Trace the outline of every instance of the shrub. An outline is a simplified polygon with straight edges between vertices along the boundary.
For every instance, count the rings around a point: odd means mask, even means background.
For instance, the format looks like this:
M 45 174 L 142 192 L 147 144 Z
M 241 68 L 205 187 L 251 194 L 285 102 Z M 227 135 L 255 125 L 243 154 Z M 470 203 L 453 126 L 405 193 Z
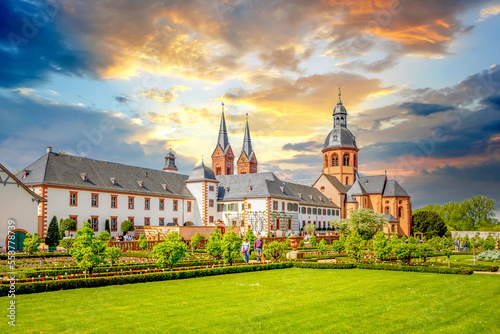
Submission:
M 105 224 L 105 231 L 108 231 L 106 232 L 111 233 L 110 226 L 110 224 L 109 219 L 106 219 Z
M 391 251 L 390 244 L 389 246 L 389 241 L 386 237 L 384 232 L 380 231 L 378 232 L 377 232 L 374 240 L 373 241 L 373 250 L 375 254 L 376 257 L 381 260 L 388 257 Z
M 223 235 L 221 246 L 223 259 L 226 264 L 232 265 L 237 259 L 241 258 L 241 252 L 240 254 L 241 246 L 241 240 L 238 235 L 234 232 L 233 227 L 230 227 L 228 231 Z
M 143 250 L 147 249 L 147 245 L 148 246 L 146 238 L 144 234 L 141 234 L 138 239 L 138 245 L 141 250 Z
M 488 234 L 488 235 L 484 241 L 483 247 L 487 250 L 494 250 L 495 248 L 495 241 L 492 235 L 490 234 Z
M 190 243 L 191 249 L 193 254 L 194 249 L 196 249 L 199 247 L 201 240 L 205 239 L 205 237 L 203 234 L 199 234 L 197 231 L 191 238 Z
M 68 250 L 70 250 L 74 245 L 76 239 L 72 238 L 66 238 L 61 240 L 59 245 L 64 248 Z
M 153 249 L 153 256 L 160 267 L 165 267 L 168 265 L 172 268 L 174 264 L 180 261 L 184 256 L 187 249 L 186 245 L 179 236 L 176 236 L 177 232 L 173 232 L 168 234 L 166 240 L 163 242 L 156 244 Z
M 344 243 L 343 243 L 339 240 L 334 240 L 332 243 L 332 247 L 333 251 L 334 251 L 340 254 L 345 248 Z
M 111 240 L 111 236 L 109 232 L 105 231 L 103 231 L 98 235 L 97 239 L 104 242 L 107 242 Z
M 266 258 L 272 258 L 275 260 L 273 261 L 278 261 L 282 256 L 285 252 L 285 243 L 276 241 L 275 241 L 268 243 L 264 244 L 263 249 L 264 255 L 265 253 Z
M 101 239 L 94 238 L 94 231 L 90 227 L 90 223 L 85 222 L 81 229 L 77 231 L 77 236 L 73 247 L 69 252 L 80 268 L 82 268 L 87 274 L 87 270 L 91 274 L 94 267 L 101 263 L 105 257 L 106 244 Z
M 312 235 L 311 236 L 309 240 L 309 242 L 312 246 L 316 246 L 316 244 L 317 244 L 315 235 L 314 234 Z
M 500 260 L 500 251 L 485 251 L 478 254 L 477 259 L 480 260 L 492 261 L 495 260 Z
M 345 245 L 346 253 L 354 258 L 355 258 L 357 262 L 361 256 L 363 247 L 365 246 L 365 242 L 358 232 L 355 229 L 346 239 Z
M 105 257 L 110 260 L 110 264 L 112 267 L 114 263 L 118 260 L 119 260 L 122 254 L 120 248 L 116 247 L 107 247 L 106 251 L 105 252 Z
M 215 232 L 210 234 L 210 236 L 207 242 L 206 247 L 207 254 L 208 254 L 218 259 L 221 259 L 222 255 L 222 235 L 220 229 L 216 228 Z
M 422 272 L 431 273 L 452 274 L 456 274 L 469 275 L 473 273 L 473 270 L 466 268 L 450 268 L 436 267 L 418 266 L 396 265 L 390 265 L 368 264 L 359 264 L 356 266 L 360 269 L 388 270 L 393 271 L 399 271 Z
M 314 233 L 316 229 L 316 226 L 313 224 L 309 223 L 303 227 L 303 230 L 309 234 L 310 234 L 310 235 Z
M 434 249 L 427 243 L 423 243 L 416 246 L 419 254 L 419 257 L 422 258 L 424 263 L 427 261 L 428 257 L 430 257 L 434 255 Z
M 300 240 L 299 242 L 299 246 L 303 247 L 305 245 L 305 241 L 304 240 Z
M 34 233 L 34 235 L 29 234 L 31 233 L 27 233 L 25 237 L 23 245 L 24 245 L 23 251 L 31 253 L 32 254 L 37 251 L 39 246 L 41 242 L 41 239 L 38 233 Z
M 45 239 L 45 244 L 49 246 L 57 246 L 59 243 L 60 237 L 59 228 L 56 216 L 53 216 L 53 217 L 50 223 L 47 231 L 47 235 Z
M 133 223 L 128 220 L 124 220 L 121 224 L 120 226 L 120 230 L 125 234 L 126 234 L 130 231 L 133 231 L 134 229 L 134 227 Z
M 325 239 L 322 239 L 317 245 L 318 250 L 321 252 L 326 252 L 328 248 L 328 247 L 327 243 Z
M 66 218 L 65 221 L 64 219 L 60 225 L 60 230 L 61 238 L 64 237 L 64 232 L 67 231 L 76 231 L 77 229 L 77 225 L 75 221 L 71 218 Z

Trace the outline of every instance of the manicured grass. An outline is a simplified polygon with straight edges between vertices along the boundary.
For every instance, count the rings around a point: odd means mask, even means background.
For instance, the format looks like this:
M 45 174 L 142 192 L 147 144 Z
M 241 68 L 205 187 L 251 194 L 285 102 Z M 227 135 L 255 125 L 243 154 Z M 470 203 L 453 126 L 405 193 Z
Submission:
M 414 332 L 431 333 L 436 332 L 489 333 L 500 332 L 500 321 L 498 310 L 500 299 L 500 276 L 475 274 L 470 276 L 429 274 L 352 269 L 340 270 L 330 270 L 298 269 L 294 268 L 192 279 L 63 291 L 16 296 L 17 319 L 15 332 L 32 333 L 90 332 L 109 333 L 130 332 L 257 333 L 265 332 L 282 333 L 326 333 L 353 332 L 366 333 L 379 332 L 388 333 Z M 5 316 L 0 325 L 0 331 L 9 330 Z M 5 310 L 9 299 L 3 296 L 0 300 L 1 308 Z

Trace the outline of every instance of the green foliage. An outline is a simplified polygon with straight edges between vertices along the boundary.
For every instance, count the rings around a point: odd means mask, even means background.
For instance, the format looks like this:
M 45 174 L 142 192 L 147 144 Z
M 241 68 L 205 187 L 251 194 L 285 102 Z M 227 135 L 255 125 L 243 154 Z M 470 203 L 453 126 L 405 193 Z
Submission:
M 316 246 L 316 238 L 314 234 L 310 236 L 309 241 L 309 242 L 312 246 Z
M 177 232 L 173 233 L 169 233 L 165 241 L 155 245 L 152 252 L 153 256 L 156 260 L 157 264 L 162 267 L 166 267 L 167 265 L 171 268 L 178 262 L 183 258 L 187 250 L 187 246 L 181 239 L 176 236 Z M 173 235 L 172 237 L 168 238 L 169 235 Z
M 412 217 L 413 221 L 412 228 L 412 234 L 416 232 L 422 232 L 426 238 L 431 238 L 435 236 L 439 236 L 440 237 L 444 236 L 447 231 L 446 225 L 442 217 L 437 213 L 429 211 L 421 211 L 413 214 Z
M 106 219 L 105 224 L 105 231 L 108 231 L 106 232 L 111 233 L 110 226 L 110 224 L 109 219 Z
M 276 241 L 273 241 L 269 243 L 265 243 L 263 246 L 263 253 L 265 254 L 266 258 L 273 258 L 274 261 L 278 261 L 283 255 L 285 253 L 285 249 L 286 247 L 285 243 Z
M 287 237 L 285 241 L 285 243 L 287 247 L 291 247 L 291 245 L 289 237 Z
M 45 239 L 45 244 L 49 246 L 57 246 L 59 243 L 60 238 L 59 227 L 56 216 L 53 216 L 53 217 L 50 223 L 47 231 L 47 235 Z
M 105 256 L 106 245 L 104 241 L 94 238 L 94 232 L 91 228 L 88 222 L 85 221 L 81 229 L 77 231 L 77 236 L 73 247 L 70 251 L 70 254 L 73 258 L 79 267 L 87 272 L 92 273 L 93 268 L 100 264 L 104 260 Z
M 387 221 L 383 218 L 383 214 L 377 213 L 370 209 L 361 208 L 356 210 L 350 210 L 350 215 L 347 219 L 343 219 L 336 223 L 336 227 L 346 234 L 352 233 L 353 231 L 357 231 L 360 236 L 366 241 L 371 240 L 376 233 L 380 228 L 380 226 L 386 225 Z
M 450 268 L 450 257 L 453 253 L 452 254 L 452 249 L 453 243 L 451 239 L 444 237 L 442 239 L 441 237 L 440 247 L 441 253 L 446 256 L 447 256 L 448 260 L 448 265 Z
M 327 241 L 326 243 L 325 239 L 322 239 L 317 245 L 317 247 L 320 253 L 321 252 L 326 252 L 328 248 Z
M 402 242 L 397 244 L 391 249 L 394 254 L 400 261 L 405 262 L 408 264 L 410 263 L 412 258 L 416 258 L 420 257 L 417 251 L 417 245 L 409 242 L 407 243 Z
M 480 260 L 492 261 L 495 260 L 500 260 L 500 251 L 485 251 L 478 254 L 477 259 Z
M 244 238 L 247 238 L 251 246 L 252 248 L 254 244 L 254 243 L 257 238 L 253 232 L 250 226 L 249 226 L 244 236 Z
M 362 254 L 362 249 L 366 242 L 365 241 L 361 236 L 357 230 L 355 230 L 346 238 L 345 247 L 346 253 L 354 258 L 359 262 L 359 260 Z
M 223 253 L 222 248 L 222 235 L 220 229 L 217 228 L 214 233 L 211 233 L 206 245 L 206 249 L 207 253 L 208 254 L 218 259 L 221 259 Z
M 109 232 L 105 231 L 103 231 L 98 235 L 97 239 L 103 242 L 107 242 L 111 240 L 111 236 Z
M 64 235 L 64 232 L 67 231 L 76 231 L 77 229 L 77 225 L 75 221 L 71 218 L 65 218 L 60 225 L 60 229 L 61 239 Z
M 357 268 L 362 269 L 384 270 L 395 271 L 418 272 L 434 273 L 447 274 L 452 274 L 469 275 L 473 274 L 473 270 L 468 268 L 448 268 L 436 267 L 418 266 L 396 265 L 391 265 L 369 264 L 357 264 Z
M 430 257 L 434 255 L 434 248 L 429 244 L 427 243 L 417 244 L 417 250 L 420 258 L 422 258 L 424 263 L 427 261 L 428 257 Z
M 376 257 L 381 260 L 385 258 L 389 257 L 391 250 L 390 244 L 384 233 L 385 232 L 379 231 L 376 235 L 374 240 L 373 241 L 373 250 L 375 254 Z
M 146 238 L 144 234 L 141 234 L 138 239 L 138 245 L 141 250 L 143 250 L 147 249 L 148 244 Z
M 224 262 L 231 265 L 238 259 L 241 258 L 240 250 L 241 248 L 241 240 L 237 234 L 234 231 L 233 227 L 230 227 L 223 237 L 221 246 L 222 248 L 222 254 Z
M 201 240 L 205 239 L 205 237 L 203 234 L 199 234 L 197 231 L 191 238 L 190 242 L 190 246 L 192 250 L 193 251 L 199 247 Z
M 329 263 L 307 262 L 294 262 L 292 266 L 296 268 L 313 269 L 353 269 L 357 267 L 357 265 L 353 263 Z
M 299 242 L 299 246 L 302 247 L 305 245 L 305 241 L 304 240 L 300 240 Z
M 120 226 L 120 230 L 124 233 L 126 234 L 130 231 L 132 231 L 134 230 L 134 226 L 133 223 L 128 220 L 124 220 L 121 224 Z
M 41 239 L 38 233 L 34 233 L 34 235 L 29 234 L 31 233 L 27 233 L 24 240 L 23 244 L 24 246 L 23 250 L 31 254 L 38 251 L 38 247 L 39 247 L 41 243 Z
M 338 253 L 340 254 L 345 248 L 345 239 L 343 243 L 341 240 L 334 240 L 332 243 L 332 247 L 333 251 Z
M 64 238 L 66 239 L 62 239 L 59 244 L 60 246 L 68 250 L 70 250 L 74 245 L 76 239 L 74 238 Z
M 495 241 L 491 234 L 488 234 L 488 235 L 484 241 L 483 247 L 487 250 L 494 250 L 495 248 Z
M 309 223 L 303 227 L 303 231 L 307 232 L 309 234 L 313 234 L 316 230 L 316 226 L 313 224 Z
M 116 247 L 107 247 L 107 248 L 105 251 L 105 258 L 107 258 L 110 262 L 111 266 L 118 260 L 119 260 L 122 254 L 120 248 Z

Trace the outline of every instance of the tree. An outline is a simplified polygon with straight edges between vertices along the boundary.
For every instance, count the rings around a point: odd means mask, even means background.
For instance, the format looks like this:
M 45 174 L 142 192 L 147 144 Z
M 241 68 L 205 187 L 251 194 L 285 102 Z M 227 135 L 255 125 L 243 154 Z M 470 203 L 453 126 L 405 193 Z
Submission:
M 332 243 L 332 247 L 333 251 L 337 252 L 339 255 L 345 248 L 344 243 L 339 240 L 334 240 Z
M 453 243 L 450 238 L 442 237 L 441 240 L 440 245 L 441 253 L 446 256 L 447 256 L 448 260 L 448 267 L 451 267 L 450 261 L 450 257 L 452 254 L 451 246 L 452 248 L 453 244 Z
M 346 253 L 350 256 L 355 257 L 357 263 L 359 260 L 362 254 L 362 249 L 366 242 L 365 241 L 361 236 L 357 230 L 355 230 L 346 238 L 345 247 Z
M 253 232 L 250 226 L 249 226 L 244 236 L 246 238 L 247 238 L 251 246 L 252 247 L 253 247 L 254 243 L 257 238 Z
M 313 246 L 315 246 L 317 243 L 316 238 L 314 234 L 313 233 L 309 239 L 309 243 Z
M 121 224 L 120 229 L 124 234 L 126 234 L 130 231 L 132 231 L 134 230 L 134 226 L 133 223 L 128 220 L 124 220 Z
M 434 254 L 434 250 L 432 246 L 427 243 L 423 243 L 418 245 L 417 244 L 417 249 L 420 256 L 423 260 L 424 264 L 426 262 L 428 257 L 432 256 Z
M 224 235 L 222 239 L 222 245 L 221 243 L 222 253 L 224 263 L 232 265 L 235 261 L 237 259 L 241 257 L 241 252 L 240 254 L 241 246 L 241 241 L 238 235 L 234 231 L 233 227 L 230 227 L 228 231 Z
M 274 241 L 264 244 L 263 249 L 264 255 L 265 253 L 266 258 L 272 258 L 275 262 L 279 260 L 283 255 L 285 252 L 286 245 L 282 242 Z
M 170 266 L 170 269 L 179 261 L 183 258 L 187 250 L 187 245 L 183 242 L 181 237 L 177 235 L 176 236 L 177 232 L 173 232 L 168 234 L 164 242 L 159 243 L 154 246 L 152 252 L 153 256 L 158 264 L 162 267 Z
M 197 249 L 199 246 L 201 242 L 201 240 L 205 239 L 205 237 L 203 234 L 199 234 L 197 231 L 191 238 L 190 242 L 190 246 L 193 254 L 194 249 Z
M 483 246 L 485 250 L 494 250 L 495 248 L 495 241 L 490 232 L 484 241 Z
M 378 230 L 380 230 L 380 226 L 386 225 L 387 221 L 384 219 L 383 214 L 377 213 L 370 209 L 361 208 L 356 210 L 350 210 L 350 215 L 347 219 L 343 219 L 339 221 L 334 221 L 335 227 L 347 234 L 350 232 L 357 231 L 360 236 L 366 241 L 371 240 Z
M 105 231 L 108 231 L 106 232 L 111 233 L 110 226 L 110 224 L 109 219 L 106 219 L 105 224 Z
M 405 242 L 400 242 L 395 245 L 392 249 L 392 251 L 397 258 L 401 261 L 407 263 L 405 264 L 410 264 L 412 258 L 419 257 L 419 255 L 417 251 L 417 245 L 413 242 L 403 243 Z
M 384 233 L 385 232 L 379 231 L 376 235 L 374 240 L 373 241 L 373 250 L 375 254 L 375 255 L 379 260 L 383 260 L 383 259 L 388 257 L 391 251 L 391 248 L 389 242 Z
M 485 225 L 489 225 L 491 219 L 495 215 L 494 213 L 497 208 L 497 204 L 495 200 L 486 198 L 485 196 L 476 196 L 466 200 L 462 203 L 464 211 L 467 217 L 467 222 L 470 228 L 474 230 L 481 226 Z
M 425 237 L 430 238 L 436 236 L 443 237 L 447 231 L 446 225 L 442 217 L 437 213 L 429 211 L 420 211 L 412 215 L 413 224 L 412 225 L 412 233 L 419 232 L 423 233 Z
M 59 246 L 64 248 L 68 250 L 68 251 L 74 246 L 75 240 L 74 238 L 65 238 L 60 241 Z
M 73 258 L 79 267 L 85 270 L 85 277 L 87 277 L 87 270 L 90 275 L 94 267 L 101 263 L 105 257 L 105 251 L 107 247 L 105 242 L 97 238 L 94 238 L 94 232 L 91 228 L 88 222 L 85 221 L 81 229 L 77 231 L 77 236 L 73 247 L 70 251 L 70 254 Z
M 321 252 L 326 252 L 328 248 L 327 243 L 325 240 L 326 239 L 322 239 L 317 245 L 318 250 Z
M 71 218 L 65 218 L 60 225 L 60 228 L 61 240 L 64 236 L 65 231 L 76 231 L 77 229 L 77 225 L 75 221 Z
M 303 231 L 308 232 L 306 233 L 313 235 L 316 230 L 316 226 L 313 224 L 309 223 L 303 227 Z
M 141 234 L 138 239 L 138 245 L 141 250 L 145 250 L 147 247 L 148 246 L 146 238 L 144 234 Z
M 206 245 L 206 253 L 218 259 L 222 258 L 222 237 L 221 230 L 217 228 L 216 228 L 214 233 L 211 233 Z
M 121 249 L 117 247 L 107 247 L 106 251 L 105 252 L 105 257 L 110 260 L 110 265 L 113 266 L 113 265 L 121 256 Z
M 23 250 L 28 253 L 32 254 L 37 251 L 41 243 L 41 239 L 37 232 L 33 234 L 35 235 L 31 235 L 30 233 L 27 233 L 24 240 L 23 244 L 24 246 Z
M 97 239 L 102 241 L 106 243 L 110 241 L 111 240 L 111 236 L 109 232 L 105 231 L 102 231 L 97 237 Z
M 57 246 L 59 243 L 60 238 L 59 227 L 56 216 L 53 216 L 53 217 L 50 223 L 47 231 L 47 235 L 45 239 L 45 244 L 49 246 Z

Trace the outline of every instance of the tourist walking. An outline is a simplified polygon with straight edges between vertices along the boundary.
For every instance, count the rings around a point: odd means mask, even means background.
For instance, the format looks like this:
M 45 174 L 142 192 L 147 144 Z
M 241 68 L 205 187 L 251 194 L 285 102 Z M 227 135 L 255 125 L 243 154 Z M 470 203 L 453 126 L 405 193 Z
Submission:
M 264 259 L 262 248 L 263 248 L 263 241 L 261 236 L 260 234 L 256 240 L 255 239 L 254 245 L 254 249 L 256 253 L 257 261 L 260 262 L 261 262 L 261 258 Z
M 247 263 L 249 262 L 249 256 L 250 244 L 248 240 L 248 238 L 245 238 L 243 243 L 242 244 L 241 252 L 243 253 L 244 258 L 244 262 Z
M 467 252 L 468 245 L 466 240 L 465 242 L 464 240 L 463 248 L 464 246 L 464 252 Z
M 459 251 L 462 252 L 463 248 L 462 240 L 459 240 Z
M 455 251 L 458 251 L 459 249 L 459 244 L 458 240 L 456 240 L 454 241 Z

